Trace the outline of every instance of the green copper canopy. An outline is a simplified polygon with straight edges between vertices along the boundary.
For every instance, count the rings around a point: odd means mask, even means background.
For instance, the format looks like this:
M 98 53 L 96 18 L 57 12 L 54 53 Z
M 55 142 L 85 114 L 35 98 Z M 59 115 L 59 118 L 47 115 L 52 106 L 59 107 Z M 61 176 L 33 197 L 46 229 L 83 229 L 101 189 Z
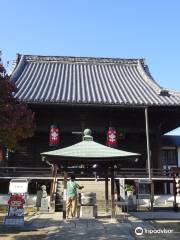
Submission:
M 88 130 L 84 131 L 85 136 L 83 137 L 83 141 L 80 142 L 71 146 L 56 150 L 47 152 L 41 153 L 42 157 L 52 156 L 53 157 L 60 157 L 87 158 L 91 158 L 97 159 L 102 158 L 100 159 L 109 158 L 121 158 L 136 157 L 140 155 L 140 154 L 120 150 L 105 146 L 101 144 L 94 142 L 92 136 L 90 136 Z

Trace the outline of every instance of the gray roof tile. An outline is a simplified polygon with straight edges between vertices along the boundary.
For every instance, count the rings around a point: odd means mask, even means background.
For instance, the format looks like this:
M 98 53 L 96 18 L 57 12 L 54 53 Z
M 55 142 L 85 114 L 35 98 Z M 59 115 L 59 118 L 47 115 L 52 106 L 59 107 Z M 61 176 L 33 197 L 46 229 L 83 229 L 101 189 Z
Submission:
M 11 76 L 11 80 L 14 81 L 19 90 L 18 91 L 15 96 L 24 102 L 35 103 L 50 103 L 91 104 L 136 105 L 180 105 L 180 92 L 172 91 L 166 89 L 168 94 L 161 94 L 163 89 L 154 81 L 149 72 L 148 68 L 143 59 L 128 59 L 106 58 L 55 57 L 45 56 L 20 55 L 20 59 L 15 68 Z

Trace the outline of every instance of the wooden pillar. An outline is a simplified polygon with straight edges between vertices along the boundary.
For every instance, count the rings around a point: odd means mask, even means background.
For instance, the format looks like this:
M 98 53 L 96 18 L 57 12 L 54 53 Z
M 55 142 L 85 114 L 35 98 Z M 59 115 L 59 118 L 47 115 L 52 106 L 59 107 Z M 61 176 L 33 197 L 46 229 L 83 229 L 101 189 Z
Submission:
M 63 185 L 64 190 L 63 193 L 63 217 L 65 220 L 66 216 L 66 206 L 67 192 L 67 180 L 68 174 L 65 170 L 64 172 Z
M 51 180 L 50 189 L 50 201 L 51 201 L 55 200 L 53 199 L 53 195 L 55 191 L 56 179 L 57 174 L 57 170 L 58 168 L 56 164 L 52 164 L 51 168 L 51 172 L 53 179 Z
M 151 195 L 150 194 L 150 199 L 151 205 L 150 206 L 152 212 L 154 210 L 153 206 L 154 200 L 154 183 L 151 179 L 150 187 Z
M 157 153 L 156 164 L 154 164 L 154 168 L 157 168 L 162 169 L 163 167 L 162 161 L 161 159 L 162 143 L 161 134 L 162 136 L 161 130 L 161 126 L 159 126 L 159 127 L 156 134 L 157 142 L 156 140 L 157 146 L 156 145 L 157 149 Z
M 115 205 L 114 190 L 114 166 L 115 165 L 111 166 L 111 218 L 115 218 Z
M 51 179 L 50 186 L 50 203 L 52 201 L 53 189 L 53 179 Z M 51 177 L 53 177 L 54 169 L 54 164 L 49 164 L 51 167 L 51 171 L 50 169 L 51 175 Z
M 177 201 L 176 196 L 176 183 L 175 179 L 176 175 L 174 173 L 173 175 L 173 197 L 174 195 L 173 207 L 174 211 L 177 211 L 177 202 L 176 199 Z
M 105 204 L 106 214 L 108 211 L 108 172 L 104 173 L 106 174 L 105 177 Z

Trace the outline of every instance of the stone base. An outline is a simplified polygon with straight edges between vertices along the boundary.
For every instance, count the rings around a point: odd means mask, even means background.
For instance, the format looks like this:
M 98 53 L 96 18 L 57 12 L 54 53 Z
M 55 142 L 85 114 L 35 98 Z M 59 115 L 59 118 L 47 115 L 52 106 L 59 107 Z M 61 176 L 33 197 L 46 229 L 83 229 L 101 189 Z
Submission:
M 39 208 L 39 211 L 42 213 L 46 213 L 50 212 L 50 209 L 48 208 Z
M 97 205 L 93 205 L 95 206 L 80 206 L 79 218 L 84 218 L 89 219 L 98 217 L 97 216 Z
M 58 212 L 57 215 L 58 213 L 59 219 L 58 217 L 59 220 L 63 220 L 63 212 Z
M 39 212 L 49 212 L 49 209 L 48 198 L 42 198 L 41 201 L 41 206 L 39 210 L 41 211 Z

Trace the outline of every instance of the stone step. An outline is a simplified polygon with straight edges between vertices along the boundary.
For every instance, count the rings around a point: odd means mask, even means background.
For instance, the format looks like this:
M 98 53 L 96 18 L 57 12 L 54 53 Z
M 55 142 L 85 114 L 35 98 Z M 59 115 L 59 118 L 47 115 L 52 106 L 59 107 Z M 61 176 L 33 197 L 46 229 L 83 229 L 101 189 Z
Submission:
M 80 186 L 84 186 L 83 190 L 79 191 L 80 192 L 85 192 L 83 193 L 90 192 L 95 192 L 96 194 L 97 201 L 98 200 L 104 200 L 105 196 L 105 182 L 103 181 L 93 181 L 95 180 L 91 181 L 81 180 L 77 180 L 77 182 Z M 109 181 L 108 187 L 109 195 L 109 200 L 110 198 L 110 183 Z M 61 189 L 62 187 L 61 191 L 63 191 L 63 186 L 61 182 Z

